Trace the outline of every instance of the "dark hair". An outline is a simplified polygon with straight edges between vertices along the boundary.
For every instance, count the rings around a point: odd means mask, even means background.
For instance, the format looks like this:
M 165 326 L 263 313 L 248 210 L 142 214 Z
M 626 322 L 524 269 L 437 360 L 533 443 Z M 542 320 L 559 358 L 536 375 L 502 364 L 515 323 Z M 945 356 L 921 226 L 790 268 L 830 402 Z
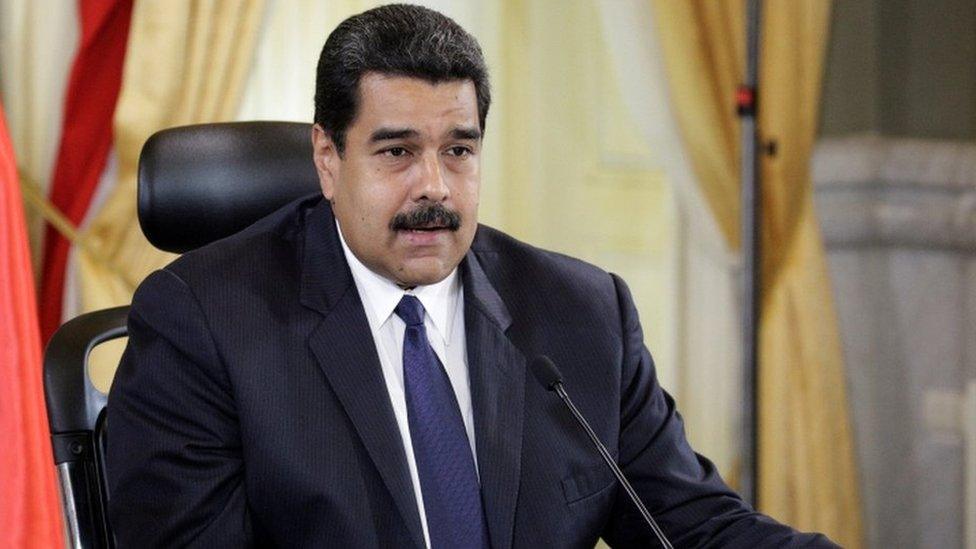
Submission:
M 435 83 L 454 80 L 471 80 L 475 87 L 480 127 L 483 133 L 490 100 L 490 93 L 487 70 L 480 47 L 475 39 L 449 17 L 424 7 L 402 4 L 392 4 L 375 8 L 346 19 L 329 36 L 320 54 L 317 70 L 314 119 L 332 139 L 339 153 L 344 152 L 345 132 L 356 116 L 359 102 L 359 81 L 368 72 L 420 78 Z

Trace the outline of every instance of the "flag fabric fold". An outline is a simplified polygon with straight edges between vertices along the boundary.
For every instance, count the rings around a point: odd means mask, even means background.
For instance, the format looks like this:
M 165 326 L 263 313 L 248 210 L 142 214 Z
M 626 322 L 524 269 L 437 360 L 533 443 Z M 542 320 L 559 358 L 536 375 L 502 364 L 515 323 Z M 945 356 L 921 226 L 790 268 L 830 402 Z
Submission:
M 0 457 L 0 547 L 47 548 L 63 547 L 60 511 L 42 384 L 42 353 L 28 239 L 16 163 L 3 111 L 0 103 L 0 433 L 4 434 L 4 447 Z

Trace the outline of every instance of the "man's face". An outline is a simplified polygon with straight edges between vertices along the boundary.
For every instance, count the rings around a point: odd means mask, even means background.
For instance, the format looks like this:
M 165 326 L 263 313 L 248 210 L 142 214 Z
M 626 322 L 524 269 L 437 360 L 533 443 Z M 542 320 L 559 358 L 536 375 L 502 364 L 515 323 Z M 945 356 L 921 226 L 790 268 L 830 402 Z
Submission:
M 313 131 L 314 157 L 324 195 L 330 200 L 347 245 L 360 261 L 375 272 L 405 287 L 431 284 L 444 279 L 457 266 L 470 246 L 476 230 L 480 180 L 480 154 L 481 140 L 475 88 L 469 79 L 432 84 L 417 78 L 366 73 L 359 82 L 359 112 L 347 129 L 344 154 L 340 158 L 332 141 L 317 124 Z

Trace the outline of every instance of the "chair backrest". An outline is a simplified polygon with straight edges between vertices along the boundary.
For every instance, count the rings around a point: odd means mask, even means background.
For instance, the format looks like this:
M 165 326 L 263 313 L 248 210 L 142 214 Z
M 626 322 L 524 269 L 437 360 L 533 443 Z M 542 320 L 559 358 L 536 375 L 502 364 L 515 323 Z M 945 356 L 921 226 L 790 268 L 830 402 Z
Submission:
M 162 250 L 181 253 L 235 233 L 293 200 L 320 191 L 312 158 L 311 125 L 302 123 L 274 122 L 237 122 L 178 127 L 160 131 L 146 141 L 140 157 L 138 183 L 138 215 L 143 232 L 152 244 Z
M 309 124 L 284 122 L 241 122 L 178 127 L 157 132 L 146 142 L 140 156 L 138 183 L 138 210 L 140 225 L 148 240 L 159 249 L 182 253 L 237 232 L 288 202 L 319 191 L 318 181 L 312 160 Z M 104 448 L 108 438 L 104 411 L 108 396 L 94 387 L 88 373 L 88 358 L 95 345 L 126 335 L 127 306 L 83 314 L 60 327 L 49 342 L 44 356 L 44 387 L 68 546 L 79 548 L 115 547 L 106 511 L 110 496 L 105 478 Z

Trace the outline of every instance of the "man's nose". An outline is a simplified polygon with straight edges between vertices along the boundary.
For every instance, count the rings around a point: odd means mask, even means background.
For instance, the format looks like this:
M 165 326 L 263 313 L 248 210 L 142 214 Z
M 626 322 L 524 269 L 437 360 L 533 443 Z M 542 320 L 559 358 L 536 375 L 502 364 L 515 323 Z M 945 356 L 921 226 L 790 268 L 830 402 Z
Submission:
M 437 202 L 441 202 L 447 199 L 451 193 L 444 177 L 443 167 L 437 153 L 428 153 L 423 155 L 419 180 L 414 187 L 413 198 L 416 202 L 424 199 Z

